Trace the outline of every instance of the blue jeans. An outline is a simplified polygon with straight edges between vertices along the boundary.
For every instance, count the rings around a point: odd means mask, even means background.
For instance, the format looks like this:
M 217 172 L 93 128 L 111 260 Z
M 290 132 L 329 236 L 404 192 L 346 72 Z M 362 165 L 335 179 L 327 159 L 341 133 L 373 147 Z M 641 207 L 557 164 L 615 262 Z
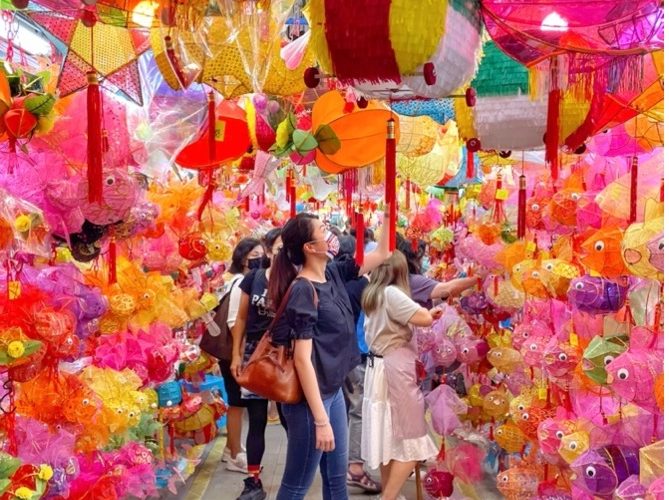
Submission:
M 324 399 L 323 402 L 333 430 L 335 442 L 335 448 L 332 452 L 324 453 L 316 448 L 315 426 L 313 416 L 306 401 L 295 405 L 281 405 L 287 424 L 288 442 L 286 464 L 277 500 L 300 500 L 304 499 L 314 479 L 316 471 L 320 466 L 323 487 L 322 496 L 323 500 L 346 500 L 348 496 L 346 481 L 348 462 L 348 435 L 346 405 L 341 388 L 334 396 Z

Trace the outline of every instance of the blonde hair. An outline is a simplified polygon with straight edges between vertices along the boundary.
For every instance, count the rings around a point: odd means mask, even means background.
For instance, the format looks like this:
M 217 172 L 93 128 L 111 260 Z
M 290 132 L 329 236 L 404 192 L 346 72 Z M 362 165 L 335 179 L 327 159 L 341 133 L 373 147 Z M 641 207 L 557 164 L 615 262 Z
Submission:
M 408 267 L 406 257 L 400 251 L 395 250 L 389 259 L 375 269 L 370 276 L 370 282 L 363 293 L 361 305 L 365 314 L 369 314 L 376 310 L 380 305 L 382 301 L 382 296 L 388 286 L 394 285 L 404 292 L 407 296 L 411 296 Z

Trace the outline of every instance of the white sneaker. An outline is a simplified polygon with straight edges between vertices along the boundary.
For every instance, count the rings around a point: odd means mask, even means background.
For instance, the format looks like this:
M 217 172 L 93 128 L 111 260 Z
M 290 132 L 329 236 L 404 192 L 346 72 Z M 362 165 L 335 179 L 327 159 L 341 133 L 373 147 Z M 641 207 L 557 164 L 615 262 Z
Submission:
M 247 459 L 246 454 L 240 451 L 234 459 L 229 457 L 226 464 L 226 469 L 233 472 L 237 472 L 247 474 L 248 470 Z

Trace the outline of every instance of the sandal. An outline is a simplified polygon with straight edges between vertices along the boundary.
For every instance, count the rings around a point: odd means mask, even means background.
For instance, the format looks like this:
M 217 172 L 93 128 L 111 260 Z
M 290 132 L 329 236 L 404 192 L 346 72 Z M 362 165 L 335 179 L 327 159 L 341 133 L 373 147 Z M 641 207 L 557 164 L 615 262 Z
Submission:
M 357 487 L 363 490 L 367 493 L 381 493 L 382 489 L 380 483 L 374 480 L 365 472 L 358 475 L 354 475 L 347 471 L 347 485 L 351 487 Z

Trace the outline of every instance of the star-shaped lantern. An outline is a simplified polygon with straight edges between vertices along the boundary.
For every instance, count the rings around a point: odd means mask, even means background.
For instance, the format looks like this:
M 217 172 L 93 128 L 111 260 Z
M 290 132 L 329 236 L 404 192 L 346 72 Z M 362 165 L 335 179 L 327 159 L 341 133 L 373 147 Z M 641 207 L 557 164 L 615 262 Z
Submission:
M 68 47 L 61 70 L 57 87 L 61 97 L 86 88 L 88 83 L 87 74 L 93 71 L 102 85 L 109 84 L 118 89 L 134 102 L 141 106 L 143 102 L 137 59 L 149 46 L 148 35 L 140 31 L 98 22 L 86 16 L 93 11 L 84 11 L 84 16 L 80 19 L 56 12 L 33 11 L 27 14 L 33 21 Z

